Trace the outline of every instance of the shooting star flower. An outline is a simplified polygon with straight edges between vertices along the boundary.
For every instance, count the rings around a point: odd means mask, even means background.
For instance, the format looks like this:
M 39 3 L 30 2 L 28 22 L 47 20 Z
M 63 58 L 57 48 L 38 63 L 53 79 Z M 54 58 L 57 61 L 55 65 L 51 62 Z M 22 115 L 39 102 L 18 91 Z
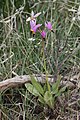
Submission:
M 41 31 L 41 35 L 44 40 L 46 36 L 46 33 L 43 29 L 43 31 Z
M 52 26 L 51 22 L 47 22 L 49 21 L 45 22 L 45 27 L 49 29 L 47 30 L 51 30 L 52 32 Z
M 40 29 L 40 26 L 43 24 L 37 24 L 36 26 L 36 21 L 32 20 L 30 22 L 31 31 L 34 35 L 39 27 Z
M 31 29 L 36 26 L 36 20 L 34 19 L 35 20 L 30 20 L 30 25 Z
M 28 17 L 26 21 L 27 22 L 31 20 L 33 20 L 37 18 L 41 13 L 42 12 L 40 12 L 36 14 L 34 14 L 33 10 L 31 13 L 31 17 Z

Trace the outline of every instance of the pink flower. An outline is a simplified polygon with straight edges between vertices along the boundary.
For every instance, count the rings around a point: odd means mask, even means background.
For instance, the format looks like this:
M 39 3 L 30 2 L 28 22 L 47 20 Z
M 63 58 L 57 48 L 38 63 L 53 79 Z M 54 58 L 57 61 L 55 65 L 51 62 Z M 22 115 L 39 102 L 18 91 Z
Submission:
M 46 32 L 43 30 L 41 33 L 42 38 L 45 39 L 46 35 Z
M 35 20 L 30 20 L 30 26 L 32 30 L 34 26 L 35 28 L 36 24 L 36 20 L 34 19 Z
M 30 22 L 31 31 L 34 35 L 39 27 L 40 29 L 40 26 L 43 24 L 37 24 L 36 26 L 36 21 L 32 20 Z
M 45 27 L 49 29 L 47 30 L 52 30 L 52 26 L 51 22 L 47 22 L 49 21 L 45 22 Z
M 34 19 L 40 15 L 42 13 L 40 12 L 36 14 L 34 14 L 33 10 L 31 13 L 31 18 L 35 18 Z
M 31 17 L 28 17 L 26 21 L 28 22 L 28 21 L 36 19 L 41 13 L 42 12 L 40 12 L 36 14 L 34 14 L 33 10 L 31 13 Z

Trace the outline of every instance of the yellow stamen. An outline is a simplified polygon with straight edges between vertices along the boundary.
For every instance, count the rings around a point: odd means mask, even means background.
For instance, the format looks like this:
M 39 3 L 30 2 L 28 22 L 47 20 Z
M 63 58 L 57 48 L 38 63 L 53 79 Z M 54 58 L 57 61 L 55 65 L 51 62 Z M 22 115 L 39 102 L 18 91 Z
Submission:
M 35 34 L 35 32 L 31 29 L 32 34 Z

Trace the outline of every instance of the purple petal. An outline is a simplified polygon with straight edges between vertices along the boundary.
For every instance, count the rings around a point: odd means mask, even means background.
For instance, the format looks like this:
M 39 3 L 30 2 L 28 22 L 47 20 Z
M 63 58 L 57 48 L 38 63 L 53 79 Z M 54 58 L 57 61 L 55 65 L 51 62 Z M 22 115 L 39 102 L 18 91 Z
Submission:
M 34 18 L 38 17 L 41 13 L 42 12 L 40 12 L 36 14 L 35 13 Z
M 45 27 L 46 27 L 50 30 L 52 30 L 52 26 L 51 22 L 45 22 Z
M 36 33 L 37 29 L 43 24 L 37 24 L 36 26 L 31 28 L 31 31 L 35 33 Z
M 31 29 L 36 26 L 36 20 L 34 19 L 35 20 L 30 20 L 30 25 Z
M 41 33 L 42 38 L 45 38 L 46 36 L 46 32 L 43 30 Z
M 35 18 L 37 17 L 42 13 L 40 12 L 36 14 L 34 14 L 33 10 L 31 13 L 31 18 Z
M 52 29 L 52 27 L 51 22 L 48 22 L 48 28 L 51 29 Z
M 37 24 L 36 26 L 31 29 L 34 31 L 34 34 L 37 30 L 42 24 Z
M 45 27 L 47 27 L 47 23 L 45 21 Z

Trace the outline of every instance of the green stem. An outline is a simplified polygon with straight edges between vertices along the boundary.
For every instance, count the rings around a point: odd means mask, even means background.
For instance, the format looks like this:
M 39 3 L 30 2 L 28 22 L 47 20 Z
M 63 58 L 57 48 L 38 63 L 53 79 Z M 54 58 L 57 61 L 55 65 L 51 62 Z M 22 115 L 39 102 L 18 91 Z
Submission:
M 43 54 L 43 63 L 44 61 L 43 66 L 46 73 L 46 82 L 49 93 L 50 91 L 50 86 L 48 80 L 48 72 L 46 66 L 45 54 L 44 49 L 44 40 L 42 38 L 42 48 L 43 52 L 42 50 Z

